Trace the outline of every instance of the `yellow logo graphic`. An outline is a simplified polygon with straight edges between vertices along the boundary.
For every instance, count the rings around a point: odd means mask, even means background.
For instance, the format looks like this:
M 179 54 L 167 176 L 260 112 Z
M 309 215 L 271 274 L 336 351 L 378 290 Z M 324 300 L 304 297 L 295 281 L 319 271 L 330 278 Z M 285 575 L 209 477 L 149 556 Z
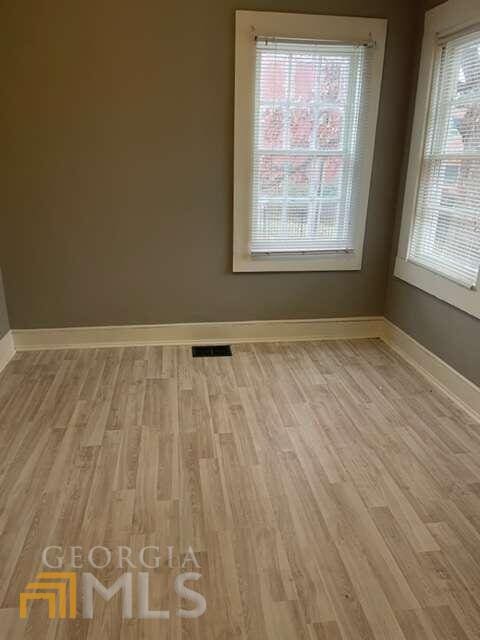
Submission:
M 76 578 L 76 574 L 72 572 L 42 572 L 36 575 L 36 581 L 28 583 L 25 591 L 20 594 L 19 607 L 19 612 L 20 618 L 27 618 L 27 602 L 34 600 L 44 600 L 48 602 L 48 615 L 50 619 L 56 618 L 63 619 L 69 618 L 72 619 L 76 618 L 76 601 L 77 595 Z M 67 591 L 68 593 L 68 607 L 67 604 Z M 58 616 L 57 613 L 57 602 L 58 604 Z

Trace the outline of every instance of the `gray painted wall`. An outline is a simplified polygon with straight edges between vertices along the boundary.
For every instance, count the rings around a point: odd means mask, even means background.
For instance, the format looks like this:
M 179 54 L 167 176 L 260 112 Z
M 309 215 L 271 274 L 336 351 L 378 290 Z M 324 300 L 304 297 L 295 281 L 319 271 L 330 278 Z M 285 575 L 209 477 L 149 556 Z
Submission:
M 180 3 L 151 0 L 100 0 L 96 2 L 48 2 L 44 0 L 3 0 L 0 21 L 0 58 L 3 95 L 1 129 L 0 193 L 3 221 L 0 245 L 12 328 L 115 324 L 355 316 L 383 314 L 394 214 L 405 136 L 405 117 L 411 85 L 411 70 L 418 3 L 393 0 L 194 0 Z M 386 17 L 390 21 L 362 272 L 329 273 L 232 274 L 232 186 L 234 54 L 234 8 Z
M 203 0 L 168 4 L 152 0 L 100 0 L 94 3 L 51 3 L 46 0 L 3 0 L 0 11 L 0 57 L 2 84 L 0 203 L 3 218 L 0 246 L 12 328 L 113 324 L 349 316 L 379 314 L 385 310 L 385 291 L 388 283 L 386 313 L 390 319 L 474 381 L 480 382 L 480 348 L 480 322 L 387 274 L 396 251 L 401 201 L 397 194 L 404 181 L 407 154 L 405 114 L 413 103 L 412 67 L 418 58 L 419 28 L 423 19 L 421 3 L 392 0 L 257 0 Z M 232 201 L 234 8 L 312 12 L 389 18 L 389 29 L 366 236 L 364 266 L 362 272 L 255 274 L 232 274 Z M 0 292 L 0 336 L 7 325 L 3 296 Z M 392 230 L 395 207 L 397 211 L 393 244 Z
M 473 317 L 405 282 L 393 277 L 393 262 L 396 255 L 403 200 L 403 191 L 407 166 L 410 133 L 407 140 L 402 168 L 401 188 L 398 202 L 392 251 L 390 276 L 387 292 L 385 315 L 393 322 L 476 384 L 480 385 L 480 320 Z M 417 43 L 416 70 L 414 74 L 409 112 L 409 132 L 411 131 L 422 32 L 420 28 Z M 437 0 L 429 0 L 426 4 L 427 9 L 442 3 Z
M 412 286 L 405 282 L 394 278 L 391 282 L 387 302 L 386 316 L 393 322 L 465 376 L 480 386 L 480 321 Z
M 2 273 L 0 269 L 0 340 L 9 330 L 9 323 L 3 285 Z

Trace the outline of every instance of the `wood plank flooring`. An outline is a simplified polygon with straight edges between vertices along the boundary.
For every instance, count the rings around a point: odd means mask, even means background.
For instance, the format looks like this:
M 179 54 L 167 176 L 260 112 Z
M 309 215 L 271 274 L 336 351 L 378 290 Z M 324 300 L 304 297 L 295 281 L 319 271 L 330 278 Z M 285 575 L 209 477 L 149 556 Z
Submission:
M 88 640 L 184 639 L 293 640 L 463 640 L 480 638 L 480 427 L 377 339 L 339 342 L 236 345 L 231 358 L 192 359 L 189 347 L 159 347 L 19 353 L 0 375 L 0 637 L 5 639 Z M 41 550 L 50 545 L 82 547 L 84 559 L 90 548 L 101 544 L 114 552 L 120 544 L 137 551 L 148 545 L 160 546 L 161 566 L 150 571 L 150 608 L 171 610 L 170 620 L 144 620 L 135 618 L 122 621 L 118 595 L 108 603 L 96 597 L 93 618 L 76 620 L 48 620 L 46 602 L 34 602 L 25 621 L 18 617 L 19 594 L 42 567 Z M 190 607 L 172 589 L 178 565 L 191 545 L 200 566 L 201 580 L 187 584 L 207 598 L 207 612 L 196 620 L 175 616 L 178 606 Z M 107 586 L 123 573 L 113 565 L 98 570 L 83 565 Z M 167 546 L 174 547 L 174 567 L 166 563 Z M 67 553 L 64 569 L 73 567 Z

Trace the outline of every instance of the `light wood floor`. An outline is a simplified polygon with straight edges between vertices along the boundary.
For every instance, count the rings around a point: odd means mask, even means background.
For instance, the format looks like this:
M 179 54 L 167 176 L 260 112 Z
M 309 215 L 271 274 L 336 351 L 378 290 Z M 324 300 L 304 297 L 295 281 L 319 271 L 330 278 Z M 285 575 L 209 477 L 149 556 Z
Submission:
M 192 359 L 188 347 L 138 348 L 19 353 L 0 376 L 0 637 L 56 640 L 154 639 L 363 640 L 452 640 L 480 638 L 480 426 L 431 387 L 380 341 L 244 345 L 233 347 L 233 358 Z M 180 555 L 191 545 L 201 565 L 202 580 L 190 586 L 206 596 L 208 611 L 198 620 L 179 619 L 174 613 L 179 603 L 171 583 L 180 570 L 163 565 L 151 573 L 151 607 L 172 610 L 171 620 L 121 620 L 118 596 L 108 604 L 96 598 L 94 620 L 48 621 L 46 603 L 34 603 L 27 621 L 18 619 L 18 595 L 41 568 L 41 549 L 49 545 L 90 547 L 128 545 L 137 550 L 146 545 L 173 546 Z M 112 567 L 93 573 L 107 585 L 121 573 Z

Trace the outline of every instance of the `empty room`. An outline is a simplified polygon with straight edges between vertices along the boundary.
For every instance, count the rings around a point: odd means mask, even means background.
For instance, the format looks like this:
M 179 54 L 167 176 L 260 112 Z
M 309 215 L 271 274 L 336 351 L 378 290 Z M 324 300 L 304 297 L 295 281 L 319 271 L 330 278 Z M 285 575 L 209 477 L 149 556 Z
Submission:
M 0 640 L 480 640 L 480 0 L 205 0 L 171 3 L 160 0 L 0 0 Z

